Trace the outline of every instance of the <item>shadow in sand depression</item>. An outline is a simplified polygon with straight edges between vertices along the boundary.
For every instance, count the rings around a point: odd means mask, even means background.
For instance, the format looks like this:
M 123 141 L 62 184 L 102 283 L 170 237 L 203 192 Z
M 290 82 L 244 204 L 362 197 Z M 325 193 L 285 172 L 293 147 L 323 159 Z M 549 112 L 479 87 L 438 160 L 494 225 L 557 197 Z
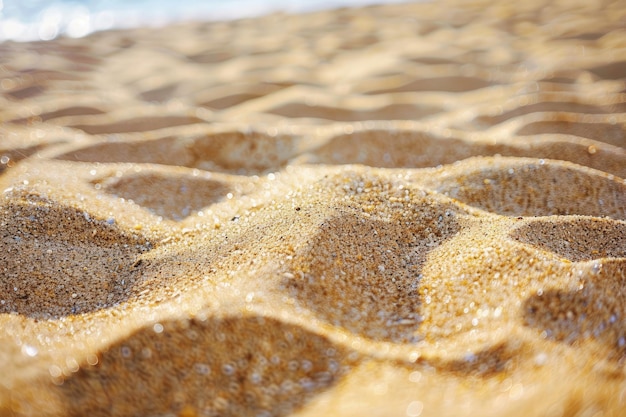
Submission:
M 607 356 L 618 361 L 626 356 L 626 327 L 624 319 L 626 315 L 626 258 L 618 258 L 586 263 L 573 270 L 582 272 L 581 283 L 576 290 L 555 288 L 538 292 L 528 298 L 522 306 L 523 321 L 527 326 L 541 330 L 550 339 L 576 346 L 579 343 L 591 340 L 599 343 L 607 348 Z
M 138 272 L 133 266 L 138 257 L 153 246 L 142 236 L 124 231 L 110 221 L 92 219 L 88 213 L 33 195 L 18 196 L 15 190 L 10 199 L 0 206 L 0 222 L 4 225 L 0 231 L 0 269 L 3 273 L 0 282 L 1 303 L 0 313 L 14 312 L 38 318 L 53 318 L 100 309 L 126 300 Z
M 255 316 L 172 320 L 145 326 L 102 352 L 95 367 L 87 365 L 65 380 L 57 389 L 66 414 L 72 416 L 95 415 L 160 415 L 170 412 L 180 415 L 232 416 L 283 416 L 295 411 L 316 395 L 334 385 L 359 359 L 359 355 L 334 344 L 324 337 L 300 327 L 268 317 Z
M 465 140 L 454 138 L 446 138 L 427 132 L 416 131 L 398 132 L 392 132 L 372 129 L 360 131 L 349 134 L 342 134 L 331 138 L 328 142 L 311 152 L 313 156 L 313 162 L 323 164 L 361 164 L 371 166 L 389 168 L 415 168 L 430 167 L 450 163 L 480 154 L 490 154 L 494 152 L 486 146 L 480 146 L 476 144 L 468 144 Z M 389 141 L 393 142 L 393 147 L 387 146 Z M 381 158 L 381 149 L 384 149 L 383 158 Z
M 233 188 L 225 181 L 216 180 L 184 173 L 158 172 L 141 172 L 128 174 L 106 180 L 103 189 L 107 192 L 115 196 L 131 200 L 135 203 L 145 208 L 156 215 L 175 221 L 181 220 L 205 207 L 223 200 Z M 163 199 L 163 195 L 169 195 L 167 199 Z
M 282 169 L 296 153 L 298 138 L 285 135 L 274 136 L 256 131 L 244 132 L 234 131 L 209 132 L 188 137 L 167 137 L 149 140 L 119 141 L 104 141 L 59 155 L 56 159 L 83 162 L 119 163 L 147 163 L 186 167 L 235 174 L 253 175 L 276 171 Z
M 294 273 L 287 273 L 280 287 L 313 311 L 319 318 L 359 335 L 375 340 L 397 342 L 414 342 L 420 339 L 417 330 L 421 321 L 419 289 L 421 268 L 429 252 L 457 233 L 460 227 L 455 218 L 458 207 L 426 200 L 412 206 L 406 211 L 399 209 L 391 215 L 393 220 L 373 219 L 356 212 L 346 211 L 324 221 L 305 249 L 295 256 L 291 266 Z
M 614 220 L 607 218 L 566 216 L 556 219 L 537 219 L 518 227 L 511 232 L 510 236 L 516 240 L 556 254 L 573 262 L 589 261 L 609 257 L 617 258 L 626 256 L 626 222 Z
M 511 232 L 511 237 L 526 244 L 554 253 L 572 263 L 572 279 L 579 280 L 577 288 L 550 288 L 536 292 L 525 300 L 522 310 L 524 323 L 528 326 L 542 330 L 548 338 L 573 345 L 586 340 L 593 340 L 607 347 L 609 357 L 618 359 L 626 354 L 626 327 L 623 322 L 626 315 L 626 259 L 625 222 L 605 218 L 591 218 L 568 217 L 558 220 L 546 221 L 539 219 L 517 228 Z
M 435 178 L 433 188 L 442 193 L 463 203 L 497 214 L 507 216 L 539 216 L 562 215 L 605 216 L 617 219 L 626 219 L 626 187 L 620 179 L 583 167 L 559 161 L 550 161 L 520 158 L 476 159 L 459 163 L 454 169 L 459 171 L 458 175 L 448 175 L 440 180 Z M 475 163 L 480 160 L 480 165 Z

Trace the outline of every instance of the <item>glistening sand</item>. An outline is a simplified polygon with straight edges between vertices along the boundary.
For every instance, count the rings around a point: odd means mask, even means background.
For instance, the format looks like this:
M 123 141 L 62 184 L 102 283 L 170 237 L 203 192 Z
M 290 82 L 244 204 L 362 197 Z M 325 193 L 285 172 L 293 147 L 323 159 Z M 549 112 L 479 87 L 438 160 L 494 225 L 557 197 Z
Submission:
M 459 416 L 622 416 L 626 407 L 626 41 L 624 2 L 533 1 L 528 2 L 456 1 L 351 9 L 219 23 L 178 24 L 164 29 L 101 32 L 86 38 L 0 46 L 0 415 L 65 416 L 135 415 L 158 416 Z

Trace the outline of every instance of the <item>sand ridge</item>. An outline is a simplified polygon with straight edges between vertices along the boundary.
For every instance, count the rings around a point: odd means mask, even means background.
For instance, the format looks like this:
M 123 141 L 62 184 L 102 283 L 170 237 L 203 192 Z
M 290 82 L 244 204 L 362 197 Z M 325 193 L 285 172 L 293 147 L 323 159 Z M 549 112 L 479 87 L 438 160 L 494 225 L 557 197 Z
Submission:
M 433 416 L 460 415 L 620 416 L 626 408 L 626 121 L 625 8 L 618 2 L 448 2 L 391 5 L 225 22 L 179 24 L 166 28 L 96 33 L 87 38 L 0 45 L 0 415 L 300 416 L 327 415 Z

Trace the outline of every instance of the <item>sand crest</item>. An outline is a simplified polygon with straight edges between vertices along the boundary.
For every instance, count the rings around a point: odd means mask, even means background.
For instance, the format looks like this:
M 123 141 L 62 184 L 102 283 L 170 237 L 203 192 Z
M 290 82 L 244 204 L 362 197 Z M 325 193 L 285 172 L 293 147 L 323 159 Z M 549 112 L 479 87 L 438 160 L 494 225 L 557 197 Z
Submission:
M 394 5 L 227 22 L 182 24 L 165 28 L 102 32 L 86 38 L 0 45 L 0 416 L 343 416 L 362 415 L 383 416 L 623 416 L 626 409 L 626 139 L 626 9 L 621 2 L 443 2 Z

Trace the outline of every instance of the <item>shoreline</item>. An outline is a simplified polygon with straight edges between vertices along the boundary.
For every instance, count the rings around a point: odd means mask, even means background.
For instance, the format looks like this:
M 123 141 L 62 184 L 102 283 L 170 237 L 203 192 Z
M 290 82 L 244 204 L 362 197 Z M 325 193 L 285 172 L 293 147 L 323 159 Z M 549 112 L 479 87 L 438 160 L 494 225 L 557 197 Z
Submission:
M 214 1 L 210 3 L 187 0 L 180 2 L 174 7 L 166 3 L 159 4 L 159 0 L 151 0 L 153 4 L 144 4 L 142 9 L 135 9 L 109 2 L 109 8 L 89 7 L 79 4 L 58 2 L 46 3 L 45 10 L 32 10 L 34 5 L 29 6 L 30 11 L 4 10 L 0 3 L 0 43 L 7 41 L 27 42 L 48 41 L 64 37 L 79 39 L 94 33 L 112 30 L 129 30 L 145 28 L 157 29 L 175 25 L 233 21 L 260 18 L 274 14 L 301 14 L 325 11 L 399 3 L 407 3 L 407 0 L 387 0 L 380 4 L 374 0 L 335 0 L 331 3 L 314 5 L 286 3 L 280 4 L 285 0 L 273 0 L 260 5 L 256 0 L 250 0 L 248 4 L 240 0 L 234 5 L 227 2 Z M 34 21 L 24 21 L 22 17 L 27 16 L 32 20 L 35 14 L 39 17 Z

